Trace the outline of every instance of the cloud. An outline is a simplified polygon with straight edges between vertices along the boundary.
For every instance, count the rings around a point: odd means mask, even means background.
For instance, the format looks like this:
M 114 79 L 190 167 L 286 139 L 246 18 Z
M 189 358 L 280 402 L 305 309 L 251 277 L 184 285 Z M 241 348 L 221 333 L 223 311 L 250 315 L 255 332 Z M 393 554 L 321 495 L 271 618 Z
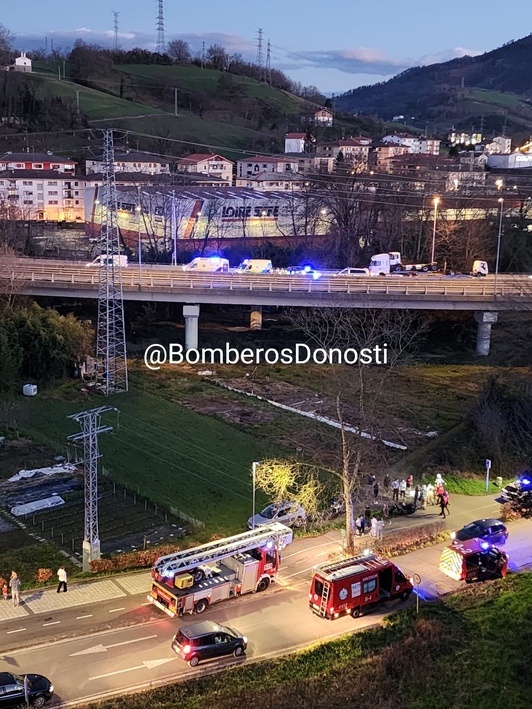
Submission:
M 478 56 L 485 52 L 481 50 L 468 49 L 460 47 L 444 50 L 443 50 L 434 54 L 426 55 L 422 56 L 419 61 L 420 65 L 424 66 L 432 64 L 445 62 L 465 56 L 469 56 L 473 57 Z

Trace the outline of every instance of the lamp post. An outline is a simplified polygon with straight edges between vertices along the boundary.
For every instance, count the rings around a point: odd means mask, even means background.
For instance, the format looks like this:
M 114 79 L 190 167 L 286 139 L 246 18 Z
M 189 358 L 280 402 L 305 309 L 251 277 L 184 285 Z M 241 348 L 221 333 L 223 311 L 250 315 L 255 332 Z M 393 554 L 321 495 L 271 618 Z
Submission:
M 136 209 L 138 220 L 138 277 L 139 281 L 138 288 L 139 292 L 141 290 L 142 274 L 142 256 L 141 233 L 141 193 L 140 186 L 138 186 L 138 206 L 137 204 Z
M 256 498 L 256 477 L 257 467 L 260 463 L 260 461 L 254 461 L 252 464 L 252 519 L 251 528 L 255 530 L 255 522 Z
M 439 197 L 434 197 L 433 204 L 434 202 L 434 211 L 433 232 L 432 239 L 431 262 L 431 266 L 435 260 L 435 250 L 436 232 L 437 214 L 437 210 L 440 199 Z
M 497 245 L 496 260 L 495 268 L 494 287 L 494 298 L 497 294 L 497 285 L 499 265 L 500 254 L 500 250 L 502 231 L 502 223 L 504 202 L 504 198 L 500 197 L 498 201 L 500 205 L 499 222 Z M 497 179 L 495 183 L 499 192 L 500 192 L 504 184 L 502 179 Z
M 176 218 L 175 195 L 175 190 L 172 190 L 171 224 L 173 239 L 173 244 L 172 265 L 175 266 L 177 265 L 177 231 Z

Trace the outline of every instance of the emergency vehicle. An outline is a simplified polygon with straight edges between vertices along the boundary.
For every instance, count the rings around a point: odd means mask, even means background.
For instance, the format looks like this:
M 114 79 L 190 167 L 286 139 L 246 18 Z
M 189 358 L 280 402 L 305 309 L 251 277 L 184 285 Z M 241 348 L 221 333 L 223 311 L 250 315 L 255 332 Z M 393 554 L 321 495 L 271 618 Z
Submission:
M 464 542 L 454 542 L 453 545 L 443 550 L 439 566 L 440 570 L 448 576 L 457 581 L 464 580 L 468 583 L 478 580 L 484 580 L 488 578 L 504 577 L 507 571 L 509 556 L 483 539 L 472 539 Z
M 399 598 L 406 601 L 413 589 L 412 581 L 391 561 L 374 554 L 366 553 L 362 555 L 320 565 L 315 567 L 309 595 L 309 605 L 312 611 L 322 617 L 330 620 L 349 613 L 355 618 L 381 604 Z
M 273 524 L 193 548 L 159 557 L 152 568 L 152 588 L 147 598 L 153 604 L 172 617 L 186 613 L 202 613 L 211 605 L 231 597 L 237 597 L 246 593 L 266 590 L 270 584 L 276 581 L 281 560 L 280 551 L 292 542 L 293 534 L 291 529 L 279 523 Z

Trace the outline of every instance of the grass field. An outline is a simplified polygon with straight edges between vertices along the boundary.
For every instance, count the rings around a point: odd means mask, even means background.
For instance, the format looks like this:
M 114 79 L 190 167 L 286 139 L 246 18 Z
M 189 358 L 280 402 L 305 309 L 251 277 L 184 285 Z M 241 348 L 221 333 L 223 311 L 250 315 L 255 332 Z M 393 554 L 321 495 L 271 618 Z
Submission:
M 529 668 L 532 658 L 532 574 L 511 575 L 505 580 L 467 587 L 460 593 L 446 598 L 442 603 L 422 604 L 418 616 L 414 608 L 402 611 L 384 619 L 382 626 L 350 635 L 340 640 L 320 645 L 287 657 L 232 669 L 211 676 L 176 684 L 134 696 L 110 699 L 89 707 L 101 709 L 142 709 L 147 705 L 163 709 L 186 706 L 190 709 L 238 709 L 255 706 L 282 709 L 376 709 L 494 709 L 507 706 L 513 709 L 529 709 L 532 690 Z

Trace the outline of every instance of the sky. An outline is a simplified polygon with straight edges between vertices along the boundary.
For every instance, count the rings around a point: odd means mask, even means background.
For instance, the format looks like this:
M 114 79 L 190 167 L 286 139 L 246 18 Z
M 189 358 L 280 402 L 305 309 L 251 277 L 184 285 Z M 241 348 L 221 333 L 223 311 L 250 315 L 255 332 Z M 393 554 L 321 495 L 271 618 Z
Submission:
M 187 2 L 180 0 L 164 0 L 165 39 L 186 39 L 194 51 L 200 51 L 202 44 L 222 44 L 230 53 L 241 52 L 247 60 L 257 60 L 257 28 L 263 29 L 265 59 L 267 39 L 271 41 L 271 65 L 305 85 L 314 85 L 327 95 L 386 80 L 410 67 L 444 61 L 467 54 L 474 56 L 530 33 L 519 19 L 528 16 L 529 0 L 512 0 L 496 11 L 482 0 L 448 0 L 435 11 L 431 3 L 414 0 L 380 0 L 379 4 L 338 0 L 332 6 L 322 0 L 306 0 L 302 3 L 272 0 L 260 3 L 242 0 Z M 55 48 L 70 48 L 78 36 L 89 43 L 112 47 L 114 42 L 113 10 L 119 12 L 119 44 L 124 49 L 140 46 L 155 50 L 156 32 L 157 0 L 28 0 L 18 3 L 7 0 L 0 0 L 0 21 L 16 35 L 16 48 L 28 50 L 45 47 L 45 36 L 50 50 L 52 38 Z

